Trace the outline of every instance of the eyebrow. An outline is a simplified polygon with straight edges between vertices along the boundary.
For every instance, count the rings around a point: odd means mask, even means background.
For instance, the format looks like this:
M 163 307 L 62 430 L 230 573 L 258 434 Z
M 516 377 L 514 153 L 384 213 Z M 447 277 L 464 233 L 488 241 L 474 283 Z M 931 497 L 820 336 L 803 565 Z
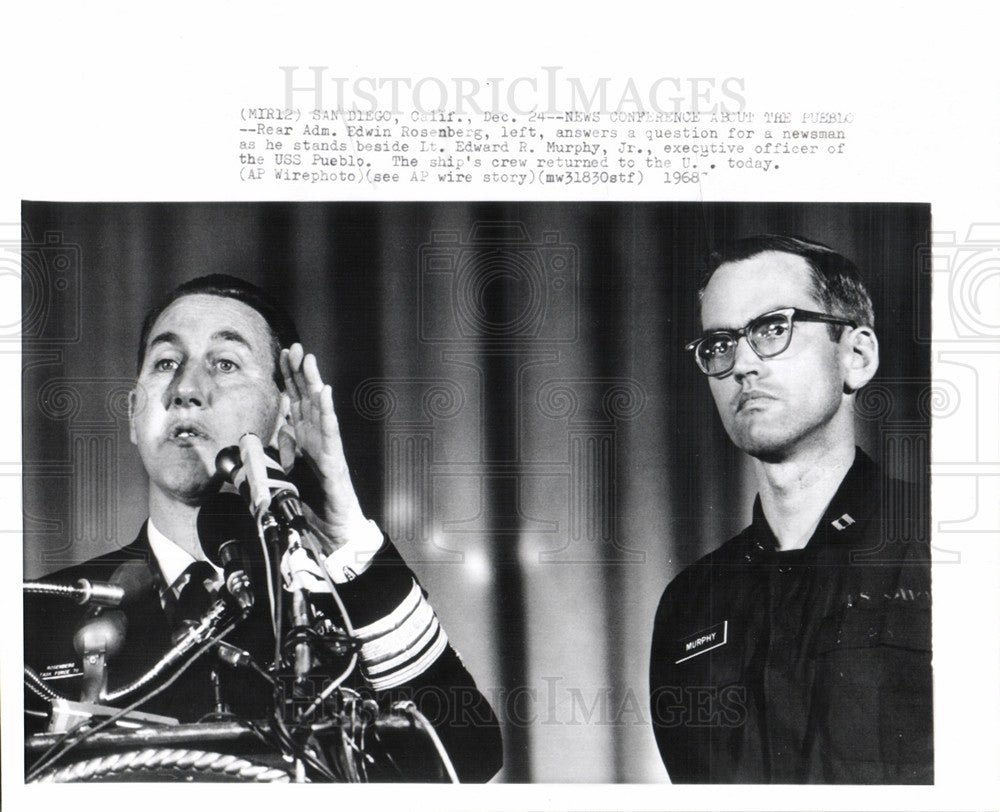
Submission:
M 179 338 L 176 333 L 170 332 L 163 332 L 150 339 L 147 350 L 151 350 L 159 344 L 166 344 L 179 343 Z
M 229 341 L 241 344 L 251 351 L 253 348 L 248 340 L 241 334 L 234 330 L 228 329 L 224 329 L 214 333 L 210 338 L 214 341 Z
M 228 341 L 240 344 L 251 350 L 253 349 L 249 341 L 241 334 L 235 330 L 227 329 L 223 329 L 212 334 L 211 341 Z M 152 350 L 156 346 L 160 344 L 179 344 L 183 343 L 177 333 L 167 331 L 162 333 L 158 334 L 149 341 L 148 350 Z
M 795 307 L 791 305 L 784 305 L 766 310 L 749 320 L 750 321 L 743 325 L 736 327 L 721 327 L 717 328 L 703 329 L 702 334 L 702 338 L 717 333 L 734 333 L 741 329 L 748 326 L 754 321 L 764 316 L 769 315 L 781 310 L 786 310 Z M 796 308 L 794 309 L 804 310 L 809 308 Z

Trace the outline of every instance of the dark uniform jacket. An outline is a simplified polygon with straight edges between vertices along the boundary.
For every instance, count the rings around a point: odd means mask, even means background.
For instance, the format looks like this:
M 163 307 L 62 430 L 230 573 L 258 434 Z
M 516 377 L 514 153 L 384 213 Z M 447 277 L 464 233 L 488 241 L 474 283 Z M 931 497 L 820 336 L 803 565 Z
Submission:
M 369 688 L 357 669 L 346 684 L 374 698 L 384 712 L 392 702 L 411 699 L 433 724 L 462 781 L 486 781 L 496 773 L 502 764 L 502 749 L 498 720 L 453 648 L 448 644 L 440 655 L 420 673 L 412 673 L 423 652 L 416 647 L 398 667 L 411 673 L 405 684 L 379 692 Z M 73 584 L 80 578 L 107 582 L 122 562 L 139 559 L 148 563 L 154 577 L 149 590 L 125 610 L 127 621 L 124 649 L 110 660 L 108 689 L 113 692 L 139 678 L 170 649 L 175 628 L 169 606 L 161 602 L 162 581 L 144 526 L 135 541 L 127 547 L 46 577 L 45 583 Z M 212 713 L 219 697 L 234 714 L 257 722 L 265 716 L 272 701 L 272 688 L 249 668 L 230 668 L 210 653 L 201 657 L 176 683 L 137 710 L 173 717 L 182 723 L 197 722 Z M 82 682 L 80 660 L 72 640 L 85 611 L 70 601 L 28 594 L 25 600 L 24 623 L 25 660 L 55 692 L 72 700 L 79 700 Z M 414 587 L 415 578 L 387 539 L 366 572 L 337 589 L 356 629 L 375 623 L 398 607 Z M 274 638 L 268 613 L 262 560 L 251 570 L 258 597 L 249 617 L 224 639 L 250 652 L 263 667 L 274 660 Z M 316 674 L 340 675 L 348 660 L 324 664 L 317 661 Z M 421 774 L 406 774 L 405 754 L 394 762 L 408 780 L 421 780 Z M 423 651 L 433 647 L 442 631 L 435 621 L 434 640 L 424 640 Z M 213 688 L 209 670 L 217 671 L 219 688 Z M 340 620 L 332 606 L 327 607 L 327 617 Z M 26 706 L 40 703 L 26 694 Z M 316 678 L 317 691 L 322 689 L 324 678 Z M 139 694 L 117 704 L 121 707 L 137 698 Z
M 651 707 L 655 738 L 672 782 L 825 783 L 933 783 L 930 565 L 928 543 L 905 539 L 930 511 L 915 486 L 884 477 L 861 450 L 805 549 L 780 552 L 757 499 L 750 527 L 684 571 L 665 590 L 656 615 L 650 663 Z

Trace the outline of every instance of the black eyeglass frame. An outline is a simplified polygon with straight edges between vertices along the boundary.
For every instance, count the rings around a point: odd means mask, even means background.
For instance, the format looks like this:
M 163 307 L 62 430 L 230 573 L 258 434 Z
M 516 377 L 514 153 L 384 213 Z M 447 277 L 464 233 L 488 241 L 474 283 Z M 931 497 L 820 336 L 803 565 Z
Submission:
M 790 345 L 794 330 L 795 320 L 839 325 L 853 329 L 859 327 L 856 322 L 820 312 L 788 307 L 769 311 L 754 318 L 743 327 L 737 330 L 715 330 L 708 332 L 686 344 L 683 350 L 693 351 L 696 364 L 703 373 L 710 377 L 721 377 L 730 373 L 735 365 L 736 355 L 735 350 L 740 338 L 746 337 L 750 347 L 759 358 L 763 359 L 775 357 L 786 351 Z M 775 352 L 763 353 L 756 348 L 751 338 L 751 329 L 760 322 L 779 314 L 786 316 L 788 323 L 788 337 L 783 347 Z M 698 351 L 703 343 L 719 336 L 726 336 L 733 341 L 733 351 L 730 365 L 722 371 L 710 372 L 704 367 Z

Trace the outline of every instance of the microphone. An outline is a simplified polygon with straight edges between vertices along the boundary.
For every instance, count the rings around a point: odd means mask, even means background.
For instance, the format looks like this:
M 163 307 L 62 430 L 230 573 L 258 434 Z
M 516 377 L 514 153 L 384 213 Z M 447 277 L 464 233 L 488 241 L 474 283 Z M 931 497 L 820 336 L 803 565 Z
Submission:
M 100 653 L 107 659 L 111 659 L 119 653 L 124 645 L 127 622 L 124 612 L 120 609 L 103 611 L 98 609 L 86 616 L 74 635 L 73 642 L 75 652 L 83 658 Z
M 228 617 L 228 606 L 224 600 L 218 598 L 200 618 L 180 630 L 171 649 L 143 675 L 131 683 L 112 692 L 102 693 L 102 700 L 109 704 L 121 701 L 149 685 L 178 663 L 193 650 L 217 633 L 218 627 Z
M 123 563 L 112 575 L 109 581 L 96 581 L 86 578 L 81 578 L 73 585 L 54 584 L 37 581 L 23 583 L 24 592 L 29 593 L 71 598 L 79 604 L 96 608 L 103 607 L 112 608 L 129 605 L 153 585 L 152 574 L 145 562 L 135 560 Z
M 239 497 L 231 493 L 219 493 L 214 496 L 200 509 L 197 521 L 197 530 L 203 551 L 212 562 L 223 569 L 226 589 L 235 600 L 244 615 L 248 613 L 254 604 L 254 595 L 245 553 L 245 544 L 257 536 L 256 526 Z
M 124 562 L 115 570 L 108 583 L 106 592 L 98 590 L 97 595 L 113 593 L 116 603 L 110 605 L 122 608 L 104 608 L 110 604 L 101 604 L 99 600 L 85 615 L 78 627 L 73 639 L 74 650 L 81 658 L 83 666 L 83 679 L 81 702 L 97 702 L 107 686 L 107 662 L 120 653 L 125 644 L 127 619 L 124 609 L 134 605 L 141 597 L 150 592 L 154 582 L 153 574 L 146 563 L 138 560 Z
M 297 487 L 285 479 L 285 473 L 279 462 L 271 456 L 271 452 L 264 449 L 259 437 L 251 433 L 246 433 L 240 438 L 239 445 L 222 449 L 216 457 L 216 469 L 221 476 L 236 487 L 242 497 L 247 501 L 254 516 L 260 516 L 269 512 L 274 513 L 286 526 L 302 529 L 304 522 L 301 501 Z
M 266 541 L 276 546 L 279 538 L 283 536 L 287 552 L 301 547 L 299 532 L 307 529 L 298 490 L 295 485 L 284 479 L 285 473 L 279 461 L 270 456 L 257 436 L 247 432 L 240 438 L 239 447 L 224 448 L 216 457 L 217 472 L 238 488 L 242 497 L 249 503 L 251 512 L 261 520 Z M 293 570 L 292 581 L 285 586 L 292 592 L 292 609 L 295 626 L 309 626 L 309 612 L 305 589 L 301 585 L 300 580 Z M 304 641 L 295 644 L 295 671 L 297 684 L 303 684 L 312 666 L 312 659 L 309 643 Z M 279 522 L 285 534 L 279 532 Z
M 82 605 L 91 605 L 107 607 L 116 607 L 121 605 L 124 595 L 124 589 L 119 585 L 108 582 L 97 582 L 81 577 L 74 588 L 74 596 L 77 602 Z

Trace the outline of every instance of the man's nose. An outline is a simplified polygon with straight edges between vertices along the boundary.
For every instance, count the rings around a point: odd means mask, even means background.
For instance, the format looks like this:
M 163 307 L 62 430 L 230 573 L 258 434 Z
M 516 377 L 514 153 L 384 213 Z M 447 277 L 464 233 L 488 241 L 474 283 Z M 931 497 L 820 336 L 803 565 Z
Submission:
M 168 405 L 176 407 L 203 406 L 207 405 L 210 389 L 210 383 L 206 373 L 195 364 L 186 364 L 179 368 L 168 390 Z
M 761 362 L 760 358 L 750 345 L 747 336 L 740 336 L 737 341 L 734 351 L 734 364 L 732 373 L 737 380 L 741 379 L 748 374 L 756 373 L 759 374 Z

